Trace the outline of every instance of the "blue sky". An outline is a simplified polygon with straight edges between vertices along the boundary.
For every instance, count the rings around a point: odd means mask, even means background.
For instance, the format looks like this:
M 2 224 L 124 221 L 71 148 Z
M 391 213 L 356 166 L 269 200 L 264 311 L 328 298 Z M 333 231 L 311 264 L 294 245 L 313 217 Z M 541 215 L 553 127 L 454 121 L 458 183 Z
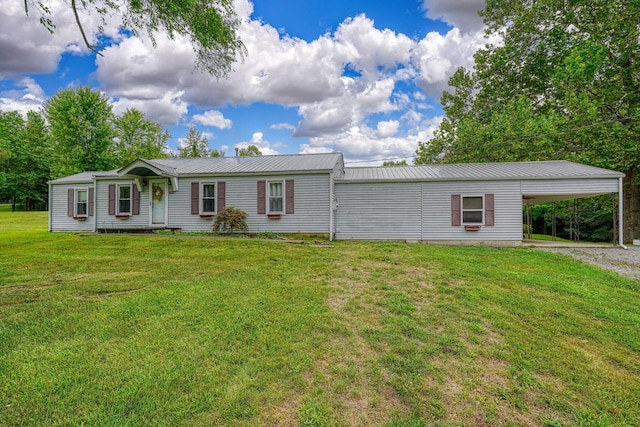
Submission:
M 166 127 L 171 134 L 170 148 L 176 149 L 190 125 L 194 125 L 209 138 L 209 146 L 233 155 L 234 148 L 255 144 L 266 154 L 342 151 L 347 162 L 355 164 L 378 164 L 392 158 L 411 160 L 419 142 L 430 138 L 442 115 L 439 99 L 449 77 L 460 66 L 473 67 L 473 52 L 486 43 L 477 10 L 483 7 L 483 0 L 397 0 L 392 2 L 350 1 L 236 0 L 236 10 L 242 21 L 239 33 L 249 53 L 245 61 L 237 63 L 227 78 L 219 80 L 193 70 L 193 53 L 186 40 L 167 40 L 159 34 L 157 49 L 145 38 L 123 37 L 117 16 L 110 18 L 104 30 L 114 41 L 99 58 L 85 50 L 67 4 L 60 0 L 50 0 L 57 31 L 51 36 L 39 25 L 37 12 L 25 17 L 22 1 L 0 0 L 0 110 L 17 110 L 23 113 L 30 109 L 37 109 L 59 89 L 83 85 L 102 91 L 112 100 L 115 113 L 120 113 L 129 108 L 138 108 L 150 118 Z M 94 17 L 84 13 L 80 19 L 94 39 L 98 23 Z

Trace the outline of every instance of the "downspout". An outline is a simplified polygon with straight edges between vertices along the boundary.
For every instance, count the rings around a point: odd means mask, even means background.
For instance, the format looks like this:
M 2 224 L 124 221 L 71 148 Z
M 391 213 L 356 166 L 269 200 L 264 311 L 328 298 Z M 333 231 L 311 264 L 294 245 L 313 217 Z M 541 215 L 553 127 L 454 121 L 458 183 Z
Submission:
M 619 203 L 618 208 L 619 222 L 618 220 L 619 226 L 619 246 L 626 250 L 629 249 L 624 245 L 623 226 L 623 180 L 621 176 L 619 179 Z
M 93 189 L 94 187 L 93 196 L 93 204 L 94 208 L 93 213 L 93 232 L 95 233 L 97 230 L 97 211 L 98 213 L 97 204 L 97 183 L 94 176 L 93 183 Z

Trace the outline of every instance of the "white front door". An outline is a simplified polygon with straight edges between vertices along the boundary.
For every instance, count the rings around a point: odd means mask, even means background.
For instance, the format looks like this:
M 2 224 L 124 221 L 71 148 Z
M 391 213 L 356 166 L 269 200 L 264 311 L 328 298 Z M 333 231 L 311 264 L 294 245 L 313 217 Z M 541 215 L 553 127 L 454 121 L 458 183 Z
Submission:
M 167 180 L 149 180 L 150 190 L 150 226 L 166 226 L 167 224 L 168 208 L 167 197 L 168 199 Z

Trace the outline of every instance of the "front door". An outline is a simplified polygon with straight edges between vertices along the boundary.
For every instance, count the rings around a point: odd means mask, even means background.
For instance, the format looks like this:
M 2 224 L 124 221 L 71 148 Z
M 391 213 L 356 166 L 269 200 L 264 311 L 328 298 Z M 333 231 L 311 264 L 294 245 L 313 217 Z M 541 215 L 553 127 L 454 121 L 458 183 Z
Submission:
M 150 226 L 167 226 L 167 221 L 168 208 L 167 199 L 168 195 L 167 188 L 167 180 L 150 180 L 149 182 L 150 188 Z

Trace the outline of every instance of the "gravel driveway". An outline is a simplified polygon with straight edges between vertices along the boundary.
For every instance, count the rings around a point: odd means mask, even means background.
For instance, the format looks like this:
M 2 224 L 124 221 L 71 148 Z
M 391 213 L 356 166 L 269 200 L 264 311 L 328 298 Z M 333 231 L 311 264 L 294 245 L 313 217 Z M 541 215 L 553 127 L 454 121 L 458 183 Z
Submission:
M 584 262 L 596 265 L 608 270 L 614 271 L 624 277 L 640 281 L 640 246 L 633 246 L 629 245 L 627 250 L 618 247 L 602 248 L 591 248 L 585 247 L 575 248 L 551 248 L 541 247 L 535 248 L 540 250 L 566 254 Z

